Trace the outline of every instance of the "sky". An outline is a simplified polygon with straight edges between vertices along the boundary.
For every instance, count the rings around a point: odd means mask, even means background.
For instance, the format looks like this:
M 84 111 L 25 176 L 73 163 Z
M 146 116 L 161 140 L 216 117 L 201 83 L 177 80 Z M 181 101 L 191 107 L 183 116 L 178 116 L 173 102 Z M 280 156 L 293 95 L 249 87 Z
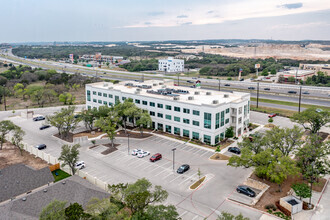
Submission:
M 0 18 L 1 24 L 0 43 L 71 41 L 149 41 L 182 40 L 225 39 L 262 39 L 285 40 L 330 40 L 330 0 L 165 0 L 125 0 L 121 1 L 105 0 L 0 0 Z

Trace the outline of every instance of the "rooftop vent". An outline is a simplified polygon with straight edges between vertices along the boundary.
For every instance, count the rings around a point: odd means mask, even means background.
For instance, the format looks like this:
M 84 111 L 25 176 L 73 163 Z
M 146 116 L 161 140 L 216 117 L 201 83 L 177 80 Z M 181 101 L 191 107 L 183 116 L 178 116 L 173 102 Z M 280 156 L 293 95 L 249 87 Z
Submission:
M 189 96 L 188 99 L 189 100 L 193 100 L 195 98 L 193 96 Z
M 217 100 L 213 100 L 212 103 L 214 104 L 218 104 L 220 102 Z
M 228 94 L 224 94 L 224 98 L 228 98 L 230 96 Z
M 107 88 L 110 90 L 112 90 L 114 88 L 110 86 L 110 87 Z
M 210 92 L 206 92 L 206 95 L 211 95 L 213 93 Z
M 199 91 L 195 91 L 194 94 L 196 95 L 200 95 L 200 92 Z
M 108 83 L 104 83 L 103 86 L 103 87 L 107 87 L 108 85 Z
M 163 85 L 165 83 L 161 82 L 160 81 L 159 85 Z
M 141 88 L 138 88 L 135 90 L 140 92 L 141 90 Z
M 177 97 L 173 97 L 173 100 L 179 100 L 180 99 L 179 96 L 175 96 Z
M 158 84 L 157 83 L 153 83 L 153 86 L 157 86 Z
M 162 88 L 166 88 L 166 85 L 162 85 Z

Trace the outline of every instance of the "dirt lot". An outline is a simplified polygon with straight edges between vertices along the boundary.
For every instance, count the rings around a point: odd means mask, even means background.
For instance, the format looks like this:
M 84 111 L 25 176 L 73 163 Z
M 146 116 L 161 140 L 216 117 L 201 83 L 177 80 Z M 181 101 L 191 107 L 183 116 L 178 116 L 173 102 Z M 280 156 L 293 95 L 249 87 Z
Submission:
M 48 164 L 44 161 L 39 158 L 35 158 L 35 156 L 25 151 L 23 151 L 23 156 L 21 156 L 20 152 L 15 146 L 10 143 L 5 143 L 2 150 L 0 150 L 0 169 L 2 169 L 6 167 L 14 164 L 21 163 L 28 165 L 36 169 L 40 169 L 48 166 Z
M 279 188 L 277 184 L 274 183 L 267 180 L 264 180 L 258 177 L 254 174 L 253 175 L 252 173 L 251 178 L 257 180 L 266 184 L 270 186 L 270 187 L 262 196 L 259 201 L 254 207 L 260 210 L 267 211 L 267 209 L 265 209 L 265 205 L 272 204 L 273 204 L 281 198 L 287 196 L 289 191 L 290 191 L 292 185 L 295 183 L 303 182 L 307 184 L 307 182 L 303 180 L 301 176 L 290 176 L 282 185 L 282 192 L 279 192 Z M 319 184 L 313 184 L 313 191 L 321 192 L 326 182 L 326 180 L 321 178 Z

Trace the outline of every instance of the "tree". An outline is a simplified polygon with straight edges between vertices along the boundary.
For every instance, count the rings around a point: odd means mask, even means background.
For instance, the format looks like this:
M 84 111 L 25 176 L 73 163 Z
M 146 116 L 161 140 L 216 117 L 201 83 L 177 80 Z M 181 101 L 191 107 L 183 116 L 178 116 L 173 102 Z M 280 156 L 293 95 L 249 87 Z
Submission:
M 263 138 L 264 138 L 263 142 L 265 146 L 266 147 L 274 149 L 279 149 L 282 153 L 285 156 L 289 156 L 289 154 L 293 152 L 296 148 L 300 147 L 303 143 L 303 141 L 301 140 L 303 133 L 302 129 L 297 126 L 292 127 L 294 128 L 283 128 L 275 127 L 271 130 L 267 131 Z
M 263 135 L 258 132 L 255 132 L 253 139 L 253 141 L 250 140 L 250 138 L 243 138 L 243 141 L 237 144 L 241 148 L 245 148 L 251 150 L 254 154 L 258 154 L 259 153 L 263 150 L 264 146 L 265 145 L 264 140 L 262 136 Z
M 292 116 L 291 120 L 300 124 L 307 130 L 309 130 L 314 134 L 318 133 L 322 126 L 327 125 L 325 124 L 330 123 L 330 111 L 328 110 L 322 110 L 320 111 L 314 107 L 307 109 L 300 113 L 296 113 Z
M 225 136 L 226 138 L 230 138 L 234 137 L 234 132 L 233 127 L 228 127 L 225 132 Z
M 0 121 L 0 150 L 2 150 L 3 144 L 5 141 L 5 137 L 9 132 L 13 131 L 16 127 L 16 125 L 12 122 L 8 120 L 2 120 L 4 121 Z
M 65 215 L 67 219 L 74 220 L 79 220 L 83 218 L 83 217 L 87 215 L 84 212 L 84 211 L 83 207 L 79 204 L 75 202 L 76 203 L 71 204 L 66 208 L 65 209 Z
M 39 219 L 42 220 L 48 220 L 61 219 L 65 219 L 65 207 L 67 203 L 68 202 L 63 201 L 53 200 L 53 201 L 49 203 L 46 207 L 44 207 L 39 216 Z
M 288 82 L 295 82 L 296 80 L 296 78 L 292 76 L 289 76 L 288 78 Z
M 13 88 L 13 89 L 15 93 L 16 97 L 21 96 L 22 96 L 23 100 L 24 99 L 25 93 L 25 87 L 24 85 L 20 83 L 16 83 L 14 87 Z
M 45 101 L 44 90 L 44 86 L 34 85 L 29 85 L 26 89 L 26 93 L 32 100 L 37 101 L 38 105 L 41 107 L 43 107 Z
M 15 126 L 14 131 L 14 133 L 12 139 L 12 144 L 16 146 L 20 151 L 21 156 L 22 154 L 22 152 L 23 144 L 21 143 L 23 139 L 24 134 L 25 136 L 25 131 L 22 130 L 19 126 Z
M 137 127 L 138 125 L 141 133 L 141 136 L 143 136 L 143 127 L 149 127 L 151 125 L 152 121 L 152 120 L 148 112 L 141 112 L 141 113 L 138 120 L 137 121 Z
M 145 217 L 146 215 L 147 219 L 154 220 L 174 220 L 178 219 L 179 215 L 177 211 L 176 210 L 175 206 L 171 205 L 167 206 L 161 205 L 151 205 L 147 207 Z
M 217 220 L 250 220 L 249 218 L 245 217 L 241 214 L 240 214 L 236 216 L 233 215 L 233 214 L 226 212 L 221 212 L 221 214 L 222 215 L 218 216 Z
M 312 195 L 310 188 L 307 184 L 303 183 L 297 183 L 292 185 L 292 188 L 296 194 L 296 195 L 300 197 L 300 201 L 303 198 L 310 198 Z
M 102 117 L 95 122 L 95 126 L 100 128 L 102 131 L 106 133 L 111 142 L 112 147 L 114 147 L 114 141 L 116 132 L 116 128 L 118 120 L 117 118 L 113 118 L 112 116 L 107 116 L 109 117 Z
M 98 111 L 96 108 L 94 108 L 86 110 L 81 113 L 81 118 L 84 122 L 86 128 L 88 128 L 91 132 L 93 129 L 94 125 L 94 121 L 95 121 L 97 117 Z
M 124 125 L 124 129 L 126 133 L 126 124 L 128 116 L 131 115 L 132 109 L 135 105 L 132 101 L 132 99 L 127 99 L 122 103 L 116 103 L 115 107 L 114 108 L 120 118 L 122 123 Z
M 59 95 L 59 100 L 61 103 L 62 101 L 64 105 L 68 104 L 71 105 L 74 103 L 75 99 L 75 97 L 70 93 L 66 92 Z
M 76 171 L 75 166 L 79 159 L 79 151 L 80 145 L 78 144 L 76 144 L 72 146 L 68 145 L 63 145 L 62 148 L 61 154 L 59 158 L 59 160 L 63 161 L 62 166 L 63 167 L 67 165 L 69 166 L 72 172 L 72 175 L 74 175 Z

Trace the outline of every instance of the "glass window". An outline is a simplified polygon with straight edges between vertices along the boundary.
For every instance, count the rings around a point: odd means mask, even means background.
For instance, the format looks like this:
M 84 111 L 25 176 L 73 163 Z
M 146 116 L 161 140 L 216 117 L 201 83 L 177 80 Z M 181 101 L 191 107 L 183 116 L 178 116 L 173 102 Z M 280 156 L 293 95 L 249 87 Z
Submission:
M 200 114 L 200 112 L 196 110 L 193 110 L 193 115 L 195 115 L 199 116 Z
M 171 120 L 172 116 L 170 115 L 166 115 L 166 119 Z
M 93 95 L 96 95 L 97 94 L 96 91 L 93 91 Z
M 228 124 L 229 122 L 229 118 L 225 120 L 225 124 Z
M 180 128 L 174 127 L 174 134 L 179 135 L 180 135 Z
M 161 113 L 159 113 L 158 112 L 157 117 L 162 118 L 163 118 L 163 114 Z
M 113 98 L 113 95 L 112 94 L 108 94 L 109 99 L 110 98 Z
M 211 136 L 208 135 L 204 135 L 204 142 L 207 144 L 211 144 Z
M 103 104 L 106 105 L 108 104 L 107 101 L 103 101 Z
M 211 129 L 211 113 L 206 113 L 205 111 L 204 116 L 204 128 Z
M 102 96 L 102 93 L 100 92 L 98 92 L 98 96 Z
M 189 130 L 187 130 L 183 129 L 183 136 L 185 137 L 189 137 L 190 135 L 190 134 Z
M 90 90 L 87 90 L 87 95 L 91 95 L 91 94 Z
M 91 106 L 87 106 L 89 110 L 90 108 L 91 110 Z
M 159 108 L 163 108 L 163 104 L 158 103 L 157 106 Z
M 166 132 L 171 133 L 171 126 L 167 125 L 166 126 Z
M 228 107 L 226 110 L 226 113 L 229 113 L 230 109 Z
M 224 126 L 224 121 L 225 111 L 222 111 L 221 114 L 221 127 Z
M 136 99 L 135 98 L 135 103 L 138 104 L 140 104 L 140 100 Z
M 198 140 L 199 140 L 199 133 L 197 132 L 192 132 L 192 138 Z
M 103 93 L 103 97 L 107 97 L 107 94 L 105 93 Z
M 176 117 L 175 115 L 174 119 L 175 120 L 173 121 L 180 122 L 180 117 Z
M 155 107 L 155 103 L 153 102 L 149 102 L 149 104 L 151 107 Z
M 172 108 L 172 106 L 168 105 L 166 105 L 166 109 L 169 110 L 173 109 Z
M 190 110 L 185 108 L 183 108 L 183 113 L 189 114 L 190 112 Z
M 147 105 L 149 103 L 146 101 L 142 101 L 143 106 L 144 105 Z
M 123 102 L 125 99 L 126 101 L 126 97 L 122 97 Z
M 119 96 L 115 96 L 115 103 L 118 103 L 119 101 Z
M 194 126 L 199 126 L 200 125 L 199 121 L 195 121 L 193 120 L 192 122 Z
M 220 113 L 216 113 L 216 120 L 215 129 L 218 129 L 220 126 Z
M 190 120 L 188 119 L 183 119 L 183 123 L 188 124 L 190 124 Z
M 174 111 L 180 112 L 180 107 L 174 107 Z
M 101 104 L 102 104 L 102 100 L 98 100 L 98 103 Z
M 150 116 L 155 116 L 155 112 L 151 111 L 150 110 L 150 114 L 149 112 Z
M 225 135 L 223 134 L 225 133 L 221 133 L 220 136 L 220 141 L 223 140 Z
M 113 103 L 109 102 L 109 104 L 108 102 L 109 106 L 113 106 Z
M 96 103 L 98 101 L 95 99 L 93 99 L 93 102 Z
M 163 131 L 163 124 L 159 123 L 157 125 L 157 129 L 161 131 Z
M 215 144 L 219 143 L 219 135 L 216 135 L 215 138 Z

